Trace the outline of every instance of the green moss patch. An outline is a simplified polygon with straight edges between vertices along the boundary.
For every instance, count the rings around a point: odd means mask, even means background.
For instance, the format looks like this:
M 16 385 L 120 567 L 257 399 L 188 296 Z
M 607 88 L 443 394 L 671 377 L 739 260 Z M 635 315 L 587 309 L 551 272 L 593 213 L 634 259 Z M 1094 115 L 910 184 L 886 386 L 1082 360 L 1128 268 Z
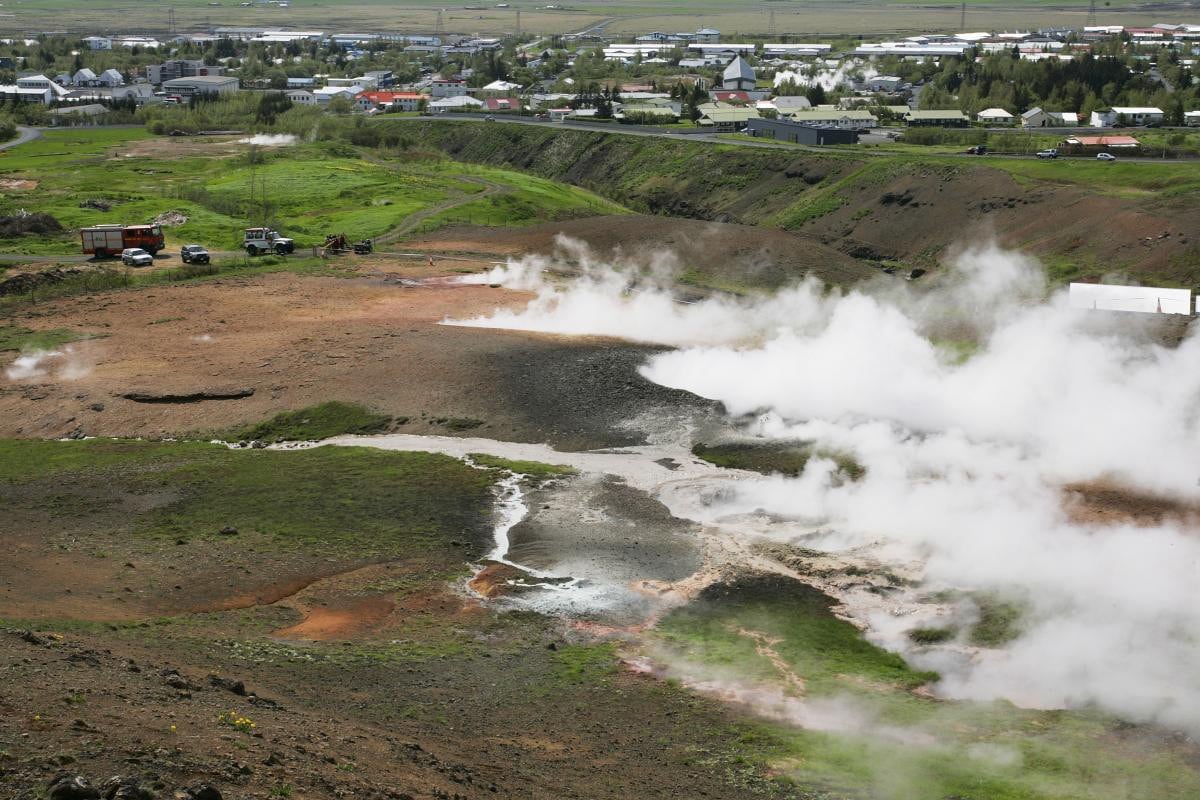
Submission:
M 270 442 L 295 441 L 313 441 L 341 435 L 377 433 L 387 429 L 393 422 L 393 417 L 373 412 L 360 405 L 336 401 L 332 401 L 294 411 L 283 412 L 263 422 L 234 430 L 226 438 L 233 440 L 258 440 Z

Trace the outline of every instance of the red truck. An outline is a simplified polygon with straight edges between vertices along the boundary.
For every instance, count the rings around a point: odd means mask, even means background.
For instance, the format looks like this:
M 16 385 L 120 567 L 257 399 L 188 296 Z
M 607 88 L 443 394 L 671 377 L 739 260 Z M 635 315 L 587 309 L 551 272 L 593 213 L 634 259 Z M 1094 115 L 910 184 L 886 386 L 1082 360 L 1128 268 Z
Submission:
M 165 239 L 161 226 L 156 224 L 127 226 L 119 224 L 103 224 L 80 230 L 83 253 L 98 257 L 119 256 L 125 248 L 141 248 L 155 256 L 165 245 Z

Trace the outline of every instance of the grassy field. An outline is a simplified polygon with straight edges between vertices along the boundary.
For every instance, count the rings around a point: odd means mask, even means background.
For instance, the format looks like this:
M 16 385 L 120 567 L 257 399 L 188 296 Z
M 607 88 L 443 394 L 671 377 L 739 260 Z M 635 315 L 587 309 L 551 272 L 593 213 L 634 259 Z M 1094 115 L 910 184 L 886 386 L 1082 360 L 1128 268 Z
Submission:
M 35 181 L 35 189 L 12 188 L 0 195 L 0 213 L 47 212 L 59 220 L 66 232 L 57 236 L 26 236 L 0 241 L 0 251 L 39 254 L 67 254 L 78 252 L 77 228 L 106 222 L 144 223 L 168 211 L 186 216 L 186 223 L 166 227 L 169 248 L 196 241 L 216 250 L 240 249 L 242 228 L 258 224 L 273 224 L 303 247 L 321 244 L 327 233 L 343 233 L 353 240 L 376 237 L 400 225 L 419 212 L 433 215 L 422 223 L 424 229 L 459 220 L 488 225 L 522 225 L 579 215 L 622 213 L 619 205 L 580 189 L 515 172 L 402 153 L 365 160 L 345 146 L 302 145 L 252 153 L 248 145 L 196 138 L 184 142 L 152 137 L 141 129 L 51 130 L 43 138 L 6 152 L 0 159 L 0 178 Z M 107 212 L 90 206 L 109 205 Z
M 668 615 L 659 627 L 663 650 L 701 676 L 757 687 L 774 687 L 795 697 L 796 687 L 781 674 L 781 663 L 803 680 L 806 702 L 816 709 L 826 708 L 846 730 L 836 733 L 780 725 L 772 731 L 776 740 L 775 767 L 804 786 L 826 786 L 838 796 L 868 796 L 885 800 L 952 797 L 985 800 L 1116 800 L 1120 798 L 1176 798 L 1200 793 L 1200 779 L 1180 750 L 1164 745 L 1162 732 L 1127 725 L 1093 712 L 1026 711 L 1000 701 L 992 704 L 938 701 L 909 691 L 932 676 L 913 671 L 897 656 L 865 642 L 856 628 L 830 614 L 830 600 L 818 591 L 784 578 L 745 578 Z M 765 640 L 778 660 L 772 660 L 761 649 Z

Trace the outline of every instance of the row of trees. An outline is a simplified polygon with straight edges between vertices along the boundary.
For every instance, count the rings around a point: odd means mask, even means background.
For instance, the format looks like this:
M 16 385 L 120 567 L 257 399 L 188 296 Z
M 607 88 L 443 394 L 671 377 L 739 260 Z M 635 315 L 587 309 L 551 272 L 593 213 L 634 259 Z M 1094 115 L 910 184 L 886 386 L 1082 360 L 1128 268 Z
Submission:
M 1171 124 L 1182 124 L 1182 111 L 1200 107 L 1200 99 L 1191 70 L 1180 64 L 1174 51 L 1162 55 L 1157 62 L 1137 58 L 1135 54 L 1108 55 L 1082 54 L 1071 60 L 1048 59 L 1036 61 L 1021 59 L 1007 53 L 990 55 L 976 62 L 969 50 L 967 59 L 947 58 L 936 68 L 919 70 L 927 74 L 912 77 L 928 81 L 921 96 L 921 107 L 930 109 L 953 108 L 972 114 L 986 108 L 999 107 L 1016 114 L 1035 106 L 1057 111 L 1075 111 L 1086 117 L 1094 110 L 1116 106 L 1156 106 L 1166 111 Z

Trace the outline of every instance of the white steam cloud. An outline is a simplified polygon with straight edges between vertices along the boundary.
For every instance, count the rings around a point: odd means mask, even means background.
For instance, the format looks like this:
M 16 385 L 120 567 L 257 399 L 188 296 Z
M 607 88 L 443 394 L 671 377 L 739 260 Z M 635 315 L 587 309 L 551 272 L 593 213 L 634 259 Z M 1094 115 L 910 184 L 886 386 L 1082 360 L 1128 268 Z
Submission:
M 92 370 L 92 362 L 80 348 L 69 345 L 57 350 L 35 350 L 19 355 L 5 371 L 5 376 L 10 380 L 27 380 L 45 377 L 53 373 L 58 380 L 72 381 L 86 377 Z
M 263 146 L 288 146 L 296 144 L 298 140 L 296 136 L 291 134 L 257 134 L 250 137 L 239 139 L 237 143 L 242 143 Z
M 838 63 L 815 68 L 811 65 L 801 64 L 777 71 L 774 77 L 773 86 L 777 88 L 789 82 L 801 87 L 821 86 L 825 91 L 835 91 L 851 83 L 856 75 L 866 79 L 879 75 L 876 69 L 862 65 L 861 61 L 853 60 L 844 63 Z
M 1002 649 L 913 647 L 904 633 L 918 622 L 876 614 L 867 619 L 874 639 L 943 674 L 938 691 L 949 697 L 1008 700 L 1032 707 L 1100 706 L 1134 720 L 1152 720 L 1200 734 L 1200 602 L 1200 535 L 1186 511 L 1200 506 L 1200 340 L 1194 332 L 1173 348 L 1157 344 L 1125 318 L 1068 308 L 1063 292 L 1043 300 L 1045 282 L 1035 262 L 988 246 L 959 256 L 943 287 L 920 294 L 907 284 L 837 292 L 810 280 L 762 301 L 713 298 L 688 305 L 677 302 L 654 282 L 597 264 L 573 244 L 567 254 L 582 264 L 582 276 L 562 286 L 545 279 L 543 269 L 564 269 L 564 263 L 525 258 L 480 279 L 537 293 L 525 310 L 457 323 L 567 334 L 612 336 L 679 347 L 649 359 L 642 373 L 652 381 L 720 401 L 732 415 L 748 415 L 747 433 L 768 440 L 805 440 L 825 452 L 847 454 L 866 469 L 861 480 L 846 481 L 831 458 L 813 458 L 801 476 L 748 478 L 681 512 L 709 525 L 739 525 L 757 514 L 761 534 L 832 551 L 857 548 L 884 560 L 923 563 L 922 591 L 946 589 L 987 592 L 1012 599 L 1024 608 L 1020 636 Z M 1117 517 L 1102 524 L 1071 512 L 1063 487 L 1088 483 L 1165 498 L 1186 512 L 1158 520 Z M 944 342 L 971 338 L 970 358 Z

